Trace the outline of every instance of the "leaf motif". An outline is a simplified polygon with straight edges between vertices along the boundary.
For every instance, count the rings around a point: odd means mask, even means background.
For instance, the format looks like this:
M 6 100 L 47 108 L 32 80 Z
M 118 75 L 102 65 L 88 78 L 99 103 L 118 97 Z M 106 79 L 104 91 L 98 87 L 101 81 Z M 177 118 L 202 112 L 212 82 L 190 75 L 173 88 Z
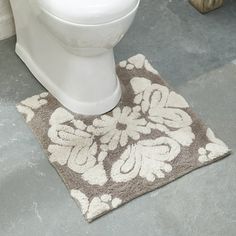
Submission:
M 169 135 L 168 136 L 172 138 L 181 144 L 181 145 L 186 146 L 190 146 L 193 142 L 193 141 L 195 138 L 195 136 L 193 132 L 192 133 L 192 128 L 188 126 L 188 127 L 181 128 L 175 131 L 171 131 L 165 132 Z
M 32 109 L 26 106 L 20 105 L 18 105 L 17 108 L 18 111 L 26 116 L 26 123 L 30 122 L 33 118 L 35 114 Z
M 135 94 L 138 94 L 144 92 L 147 87 L 151 86 L 151 81 L 143 77 L 134 77 L 130 82 Z
M 95 154 L 95 142 L 92 146 L 92 140 L 90 140 L 88 144 L 86 146 L 82 147 L 77 146 L 73 148 L 70 156 L 68 162 L 68 167 L 75 172 L 83 174 L 84 173 L 95 166 L 96 162 Z
M 209 127 L 206 132 L 206 135 L 211 142 L 207 144 L 206 144 L 205 148 L 203 147 L 199 148 L 198 151 L 198 152 L 200 155 L 198 159 L 201 163 L 203 163 L 214 159 L 221 156 L 225 155 L 230 152 L 230 150 L 226 144 L 224 142 L 217 138 L 216 137 L 212 130 Z
M 71 152 L 71 147 L 56 145 L 49 145 L 48 150 L 51 155 L 49 157 L 50 162 L 56 162 L 61 165 L 65 165 L 67 162 Z
M 144 65 L 146 70 L 156 75 L 159 75 L 159 72 L 155 69 L 153 68 L 151 64 L 150 64 L 148 60 L 145 60 L 145 64 Z
M 83 193 L 81 191 L 74 189 L 71 190 L 71 195 L 76 201 L 76 202 L 80 204 L 82 211 L 83 214 L 86 214 L 88 210 L 89 206 L 89 200 L 87 196 Z
M 172 108 L 161 108 L 155 109 L 153 108 L 149 110 L 149 117 L 154 123 L 155 121 L 155 117 L 159 117 L 163 118 L 163 124 L 164 124 L 169 127 L 176 128 L 181 128 L 189 126 L 192 124 L 192 120 L 190 116 L 184 111 L 180 109 Z
M 165 172 L 167 173 L 171 171 L 172 167 L 169 162 L 176 158 L 180 151 L 180 145 L 175 141 L 167 137 L 162 137 L 155 140 L 149 140 L 139 141 L 137 145 L 129 146 L 128 147 L 117 161 L 113 164 L 111 172 L 111 176 L 114 182 L 127 182 L 135 178 L 139 175 L 140 177 L 144 178 L 148 181 L 152 182 L 157 178 L 161 178 L 165 177 Z
M 100 163 L 98 164 L 84 172 L 84 175 L 83 173 L 82 178 L 90 184 L 93 185 L 98 185 L 102 186 L 106 183 L 108 179 L 107 178 L 106 173 L 104 169 L 104 167 L 102 163 Z
M 61 107 L 60 107 L 56 109 L 53 113 L 51 117 L 49 122 L 51 126 L 65 123 L 66 122 L 70 121 L 74 119 L 74 116 L 69 112 L 68 111 Z
M 185 99 L 180 95 L 172 91 L 171 91 L 168 98 L 166 105 L 166 107 L 182 108 L 188 108 L 189 106 Z
M 116 197 L 114 198 L 109 194 L 102 194 L 104 195 L 94 197 L 90 202 L 89 199 L 84 193 L 83 194 L 80 190 L 74 189 L 71 190 L 71 195 L 75 200 L 81 207 L 83 215 L 87 218 L 88 222 L 105 212 L 111 209 L 117 208 L 122 202 L 122 200 L 121 199 Z
M 128 61 L 130 63 L 138 69 L 141 69 L 144 65 L 145 60 L 145 56 L 141 54 L 138 54 L 134 56 L 129 58 Z
M 113 164 L 111 171 L 111 175 L 112 179 L 116 182 L 126 182 L 131 180 L 137 176 L 141 167 L 141 156 L 137 153 L 136 152 L 136 146 L 131 146 L 129 145 L 128 147 L 121 156 L 119 160 Z

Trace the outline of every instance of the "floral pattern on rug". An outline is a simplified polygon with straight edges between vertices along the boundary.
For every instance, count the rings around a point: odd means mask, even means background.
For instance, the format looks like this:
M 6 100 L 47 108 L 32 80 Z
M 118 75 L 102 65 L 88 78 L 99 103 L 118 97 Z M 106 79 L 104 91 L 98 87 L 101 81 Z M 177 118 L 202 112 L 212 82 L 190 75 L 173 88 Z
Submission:
M 139 54 L 124 61 L 120 62 L 117 71 L 123 90 L 123 95 L 119 104 L 112 111 L 100 116 L 80 116 L 69 111 L 65 108 L 53 97 L 47 93 L 36 95 L 21 102 L 17 107 L 18 111 L 24 114 L 26 121 L 41 141 L 43 147 L 48 154 L 49 160 L 56 169 L 70 191 L 71 195 L 80 206 L 83 214 L 89 222 L 127 202 L 141 195 L 164 185 L 200 167 L 220 159 L 229 154 L 230 150 L 220 139 L 216 138 L 212 130 L 206 127 L 190 108 L 186 100 L 179 94 L 170 89 L 160 77 L 158 71 L 153 68 L 144 55 Z
M 223 155 L 228 152 L 229 149 L 225 143 L 219 139 L 215 137 L 215 135 L 211 129 L 209 128 L 208 127 L 206 134 L 210 142 L 204 147 L 199 148 L 198 151 L 199 155 L 200 155 L 198 159 L 201 163 L 204 163 L 213 160 L 219 156 Z
M 17 109 L 18 111 L 26 116 L 26 121 L 27 123 L 31 121 L 35 115 L 34 110 L 36 110 L 45 105 L 48 103 L 46 99 L 46 98 L 48 95 L 47 91 L 42 93 L 38 95 L 35 95 L 22 101 L 21 102 L 18 106 L 17 104 Z
M 107 179 L 106 173 L 103 166 L 103 162 L 107 155 L 107 152 L 102 151 L 98 153 L 98 145 L 94 140 L 94 136 L 86 131 L 86 125 L 80 120 L 76 120 L 72 114 L 63 108 L 60 107 L 54 111 L 49 121 L 51 126 L 48 132 L 48 136 L 53 144 L 48 145 L 48 150 L 50 154 L 49 158 L 50 162 L 56 162 L 61 165 L 67 165 L 73 172 L 81 174 L 81 178 L 85 179 L 90 184 L 104 185 L 106 183 Z M 69 122 L 69 124 L 65 123 Z
M 61 165 L 66 165 L 75 172 L 82 174 L 80 177 L 92 184 L 104 185 L 107 181 L 107 177 L 103 166 L 103 162 L 109 151 L 114 151 L 120 147 L 127 147 L 118 161 L 113 164 L 111 171 L 111 177 L 116 182 L 126 182 L 134 178 L 138 175 L 148 181 L 152 182 L 157 178 L 165 178 L 164 172 L 168 173 L 172 170 L 172 166 L 168 162 L 172 161 L 180 153 L 181 145 L 190 146 L 194 139 L 194 135 L 191 129 L 192 119 L 185 111 L 180 109 L 189 107 L 184 98 L 174 92 L 169 92 L 168 87 L 157 84 L 152 84 L 149 79 L 136 77 L 130 81 L 135 95 L 134 102 L 131 107 L 126 106 L 122 108 L 116 107 L 109 116 L 106 114 L 94 119 L 91 126 L 86 126 L 82 120 L 76 120 L 70 112 L 63 108 L 59 108 L 54 111 L 49 121 L 51 126 L 48 132 L 48 136 L 53 144 L 49 145 L 48 150 L 51 154 L 48 159 L 52 162 L 56 162 Z M 156 129 L 164 132 L 169 137 L 160 137 L 155 140 L 149 139 L 140 140 L 140 134 L 150 134 L 152 129 Z M 138 142 L 132 146 L 127 145 L 130 139 Z M 99 137 L 99 143 L 95 142 L 95 137 Z M 169 128 L 176 129 L 171 132 Z
M 122 202 L 122 200 L 118 198 L 112 198 L 112 196 L 108 194 L 102 194 L 104 195 L 98 197 L 94 197 L 90 203 L 88 198 L 85 194 L 78 190 L 72 189 L 71 192 L 71 196 L 77 201 L 80 206 L 82 210 L 82 212 L 86 217 L 89 220 L 91 220 L 104 212 L 117 208 Z

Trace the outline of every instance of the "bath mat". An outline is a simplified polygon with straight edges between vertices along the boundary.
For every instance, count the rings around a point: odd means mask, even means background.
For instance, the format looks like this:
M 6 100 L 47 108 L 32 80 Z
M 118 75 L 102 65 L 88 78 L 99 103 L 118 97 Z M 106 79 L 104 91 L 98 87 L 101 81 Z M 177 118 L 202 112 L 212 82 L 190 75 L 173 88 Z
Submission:
M 226 144 L 216 137 L 212 130 L 206 127 L 190 108 L 186 100 L 179 94 L 175 92 L 162 80 L 157 72 L 143 55 L 139 54 L 124 61 L 120 62 L 117 68 L 117 73 L 120 80 L 123 93 L 121 100 L 117 107 L 106 114 L 99 116 L 84 116 L 75 114 L 66 109 L 51 95 L 46 92 L 27 98 L 17 106 L 18 111 L 23 114 L 27 123 L 31 128 L 47 154 L 50 162 L 55 168 L 67 187 L 71 195 L 80 206 L 84 217 L 90 222 L 102 215 L 126 203 L 135 198 L 160 187 L 198 168 L 216 161 L 228 155 L 230 151 Z

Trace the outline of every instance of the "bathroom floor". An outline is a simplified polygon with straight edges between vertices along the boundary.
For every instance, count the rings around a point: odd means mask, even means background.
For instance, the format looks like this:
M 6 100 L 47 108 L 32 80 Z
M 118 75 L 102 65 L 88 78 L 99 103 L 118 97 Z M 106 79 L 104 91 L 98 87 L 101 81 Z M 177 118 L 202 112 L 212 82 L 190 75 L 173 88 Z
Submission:
M 122 235 L 133 236 L 164 236 L 196 236 L 223 235 L 232 236 L 236 235 L 236 154 L 234 153 L 226 159 L 196 171 L 162 188 L 137 199 L 90 224 L 85 221 L 79 209 L 69 195 L 63 183 L 46 158 L 39 144 L 15 108 L 16 103 L 27 97 L 45 91 L 42 87 L 34 78 L 14 52 L 15 37 L 0 42 L 0 236 L 7 236 L 62 236 L 66 235 L 75 236 L 117 236 Z M 202 118 L 230 147 L 235 153 L 236 145 L 236 42 L 236 2 L 232 0 L 225 0 L 225 6 L 204 16 L 200 14 L 185 0 L 143 0 L 135 22 L 131 30 L 115 50 L 117 62 L 139 53 L 145 54 L 166 81 L 186 98 L 195 110 Z

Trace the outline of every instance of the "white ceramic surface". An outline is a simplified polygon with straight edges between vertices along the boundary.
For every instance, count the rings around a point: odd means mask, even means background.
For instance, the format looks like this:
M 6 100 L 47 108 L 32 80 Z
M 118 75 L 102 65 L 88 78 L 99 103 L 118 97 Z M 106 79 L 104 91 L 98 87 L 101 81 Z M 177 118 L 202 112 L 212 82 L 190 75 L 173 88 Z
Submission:
M 82 24 L 102 24 L 110 22 L 118 19 L 128 14 L 137 6 L 138 2 L 137 0 L 124 0 L 126 1 L 118 0 L 32 0 L 37 2 L 40 8 L 57 17 L 64 20 L 75 23 Z
M 0 0 L 0 40 L 7 38 L 15 34 L 15 29 L 14 24 L 13 17 L 10 5 L 9 0 Z
M 116 0 L 102 0 L 104 7 L 98 7 L 101 16 L 99 19 L 107 19 L 107 7 L 113 6 L 117 13 L 123 12 L 124 15 L 104 23 L 91 24 L 91 20 L 85 21 L 84 17 L 81 24 L 73 22 L 73 18 L 69 21 L 56 14 L 56 10 L 52 13 L 53 4 L 50 8 L 42 7 L 42 0 L 10 0 L 15 18 L 17 37 L 16 52 L 35 76 L 47 89 L 51 93 L 66 107 L 74 112 L 89 115 L 102 114 L 112 109 L 120 101 L 121 91 L 119 81 L 116 75 L 113 48 L 122 38 L 129 28 L 133 20 L 139 4 L 139 0 L 130 0 L 119 5 Z M 59 4 L 57 6 L 57 1 L 47 1 L 55 4 L 55 10 L 64 3 L 64 9 L 67 15 L 73 15 L 72 6 L 68 7 L 68 1 L 64 0 L 58 0 Z M 86 7 L 87 15 L 91 15 L 92 8 Z M 74 0 L 70 0 L 70 4 L 75 4 L 75 8 L 79 6 Z M 87 2 L 78 1 L 85 7 Z M 88 7 L 92 2 L 92 0 L 88 0 Z M 130 10 L 131 2 L 134 7 Z M 116 9 L 120 6 L 122 9 Z

